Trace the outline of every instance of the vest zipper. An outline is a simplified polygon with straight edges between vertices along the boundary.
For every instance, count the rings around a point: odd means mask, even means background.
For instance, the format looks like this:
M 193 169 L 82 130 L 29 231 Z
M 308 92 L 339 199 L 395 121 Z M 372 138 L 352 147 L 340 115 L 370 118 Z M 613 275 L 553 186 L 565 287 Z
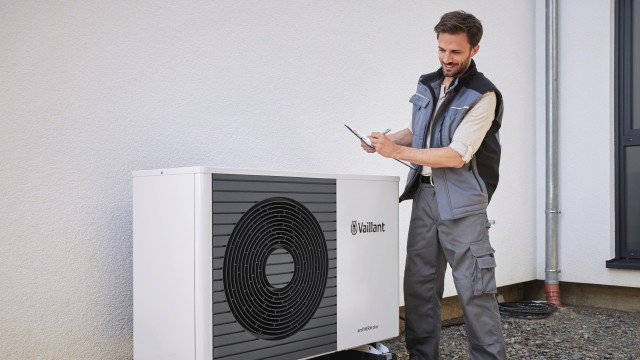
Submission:
M 435 117 L 436 113 L 437 98 L 435 92 L 431 86 L 431 85 L 427 86 L 426 86 L 431 95 L 432 100 L 431 100 L 430 104 L 432 108 L 431 113 L 430 119 L 429 120 L 425 127 L 422 146 L 423 150 L 426 146 L 428 138 L 429 133 L 429 129 Z

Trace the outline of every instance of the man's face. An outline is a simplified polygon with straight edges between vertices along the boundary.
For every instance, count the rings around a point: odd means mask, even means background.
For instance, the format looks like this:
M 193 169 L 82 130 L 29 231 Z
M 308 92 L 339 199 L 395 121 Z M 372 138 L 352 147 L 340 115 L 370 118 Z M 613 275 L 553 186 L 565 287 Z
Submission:
M 472 48 L 465 33 L 454 34 L 440 33 L 438 37 L 438 55 L 445 77 L 456 77 L 462 75 L 470 65 L 471 59 L 479 50 L 479 44 Z

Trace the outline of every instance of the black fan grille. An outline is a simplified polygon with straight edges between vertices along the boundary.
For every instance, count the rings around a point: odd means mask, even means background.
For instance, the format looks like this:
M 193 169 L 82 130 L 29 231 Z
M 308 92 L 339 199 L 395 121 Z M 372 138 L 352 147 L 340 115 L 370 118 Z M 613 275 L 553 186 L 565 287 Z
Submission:
M 319 223 L 310 211 L 302 204 L 292 199 L 283 197 L 275 197 L 261 201 L 248 210 L 240 219 L 230 236 L 224 259 L 223 278 L 229 308 L 237 320 L 245 329 L 261 339 L 274 340 L 286 338 L 296 333 L 306 325 L 313 316 L 323 297 L 327 282 L 329 262 L 326 241 Z M 293 261 L 293 274 L 283 274 L 284 283 L 276 284 L 278 275 L 267 272 L 267 263 L 273 254 L 284 254 Z

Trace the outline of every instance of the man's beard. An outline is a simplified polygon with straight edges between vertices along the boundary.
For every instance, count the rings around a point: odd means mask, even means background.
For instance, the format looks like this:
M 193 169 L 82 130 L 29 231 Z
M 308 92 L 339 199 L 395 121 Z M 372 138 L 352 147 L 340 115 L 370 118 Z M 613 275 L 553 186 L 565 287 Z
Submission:
M 445 67 L 445 63 L 441 63 L 442 69 L 445 76 L 446 77 L 458 77 L 464 74 L 468 68 L 470 64 L 471 60 L 471 57 L 469 57 L 463 61 L 458 67 L 453 69 L 454 70 L 447 70 Z

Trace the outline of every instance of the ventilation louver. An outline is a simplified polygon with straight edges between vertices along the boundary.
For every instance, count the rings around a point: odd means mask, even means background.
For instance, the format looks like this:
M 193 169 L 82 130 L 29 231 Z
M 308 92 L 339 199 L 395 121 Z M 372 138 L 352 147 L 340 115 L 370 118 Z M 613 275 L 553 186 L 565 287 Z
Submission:
M 249 360 L 279 356 L 283 359 L 297 359 L 309 354 L 330 351 L 337 346 L 336 320 L 336 180 L 321 179 L 217 174 L 212 176 L 214 272 L 213 335 L 214 357 L 227 360 Z M 289 354 L 287 348 L 296 349 Z

